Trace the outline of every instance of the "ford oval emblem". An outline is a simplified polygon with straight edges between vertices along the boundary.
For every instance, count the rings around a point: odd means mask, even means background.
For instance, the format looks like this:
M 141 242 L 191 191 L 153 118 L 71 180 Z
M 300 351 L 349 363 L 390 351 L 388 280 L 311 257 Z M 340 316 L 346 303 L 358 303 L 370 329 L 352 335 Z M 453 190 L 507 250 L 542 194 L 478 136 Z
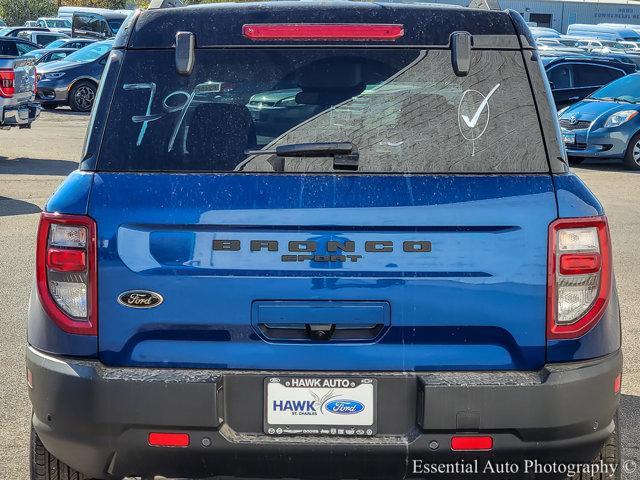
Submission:
M 163 301 L 163 297 L 159 294 L 154 292 L 143 290 L 133 290 L 131 291 L 123 292 L 118 297 L 118 302 L 125 306 L 135 308 L 152 308 L 160 305 Z
M 358 401 L 352 400 L 332 400 L 325 405 L 325 409 L 330 413 L 346 415 L 356 414 L 362 412 L 365 408 L 364 404 Z

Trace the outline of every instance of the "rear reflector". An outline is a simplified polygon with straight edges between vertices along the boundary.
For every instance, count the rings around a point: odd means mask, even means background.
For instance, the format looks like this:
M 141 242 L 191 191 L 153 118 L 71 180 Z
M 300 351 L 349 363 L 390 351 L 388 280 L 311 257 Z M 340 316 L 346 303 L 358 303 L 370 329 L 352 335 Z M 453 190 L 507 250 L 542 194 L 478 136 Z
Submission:
M 455 451 L 474 451 L 491 450 L 493 446 L 493 439 L 489 436 L 454 436 L 451 440 L 451 449 Z
M 185 447 L 189 446 L 190 442 L 190 438 L 188 434 L 184 433 L 173 433 L 153 432 L 148 434 L 148 442 L 150 446 L 163 447 Z
M 621 373 L 617 375 L 614 381 L 614 393 L 616 394 L 620 393 L 621 389 L 622 374 Z
M 247 38 L 254 41 L 265 40 L 357 40 L 361 41 L 372 40 L 396 40 L 404 36 L 404 26 L 397 24 L 244 24 L 242 31 L 243 35 Z
M 578 275 L 595 273 L 599 271 L 601 262 L 599 253 L 589 253 L 587 254 L 562 254 L 560 257 L 560 273 L 563 275 Z
M 73 272 L 84 271 L 86 268 L 86 254 L 84 250 L 76 249 L 56 249 L 50 248 L 47 252 L 47 266 L 53 270 L 67 272 Z

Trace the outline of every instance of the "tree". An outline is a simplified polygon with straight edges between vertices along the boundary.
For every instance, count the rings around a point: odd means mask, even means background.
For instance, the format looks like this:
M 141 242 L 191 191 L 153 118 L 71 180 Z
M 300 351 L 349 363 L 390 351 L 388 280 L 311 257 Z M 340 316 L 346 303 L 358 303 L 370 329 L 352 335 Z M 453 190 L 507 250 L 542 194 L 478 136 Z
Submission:
M 3 18 L 8 25 L 23 25 L 25 21 L 35 19 L 42 16 L 56 16 L 58 5 L 56 0 L 0 0 L 0 18 Z

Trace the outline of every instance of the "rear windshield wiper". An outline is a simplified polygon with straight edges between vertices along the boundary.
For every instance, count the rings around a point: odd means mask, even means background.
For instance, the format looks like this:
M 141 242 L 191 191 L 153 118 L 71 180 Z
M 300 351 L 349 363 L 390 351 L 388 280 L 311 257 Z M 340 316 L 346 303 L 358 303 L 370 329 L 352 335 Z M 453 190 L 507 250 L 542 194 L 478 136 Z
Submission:
M 282 157 L 303 157 L 307 158 L 314 157 L 333 157 L 333 168 L 343 170 L 357 170 L 358 166 L 359 154 L 356 145 L 350 142 L 320 142 L 316 143 L 307 143 L 278 145 L 274 150 L 249 150 L 244 153 L 248 155 L 276 155 Z

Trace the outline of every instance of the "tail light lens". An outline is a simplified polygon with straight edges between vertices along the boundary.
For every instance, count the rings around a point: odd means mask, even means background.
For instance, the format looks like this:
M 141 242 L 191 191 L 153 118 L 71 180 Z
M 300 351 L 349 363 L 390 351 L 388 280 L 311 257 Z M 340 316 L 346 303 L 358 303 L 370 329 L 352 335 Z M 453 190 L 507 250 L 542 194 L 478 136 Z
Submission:
M 548 298 L 548 338 L 555 339 L 577 338 L 593 328 L 603 315 L 609 300 L 611 287 L 611 243 L 606 217 L 594 217 L 590 218 L 560 219 L 551 224 L 549 233 Z
M 37 94 L 38 77 L 38 73 L 36 67 L 34 67 L 34 93 Z
M 97 282 L 96 259 L 96 229 L 95 222 L 87 216 L 42 213 L 39 226 L 36 259 L 38 293 L 44 310 L 61 329 L 69 333 L 91 335 L 97 335 Z
M 13 97 L 15 90 L 15 72 L 12 70 L 0 70 L 0 97 L 9 98 Z

